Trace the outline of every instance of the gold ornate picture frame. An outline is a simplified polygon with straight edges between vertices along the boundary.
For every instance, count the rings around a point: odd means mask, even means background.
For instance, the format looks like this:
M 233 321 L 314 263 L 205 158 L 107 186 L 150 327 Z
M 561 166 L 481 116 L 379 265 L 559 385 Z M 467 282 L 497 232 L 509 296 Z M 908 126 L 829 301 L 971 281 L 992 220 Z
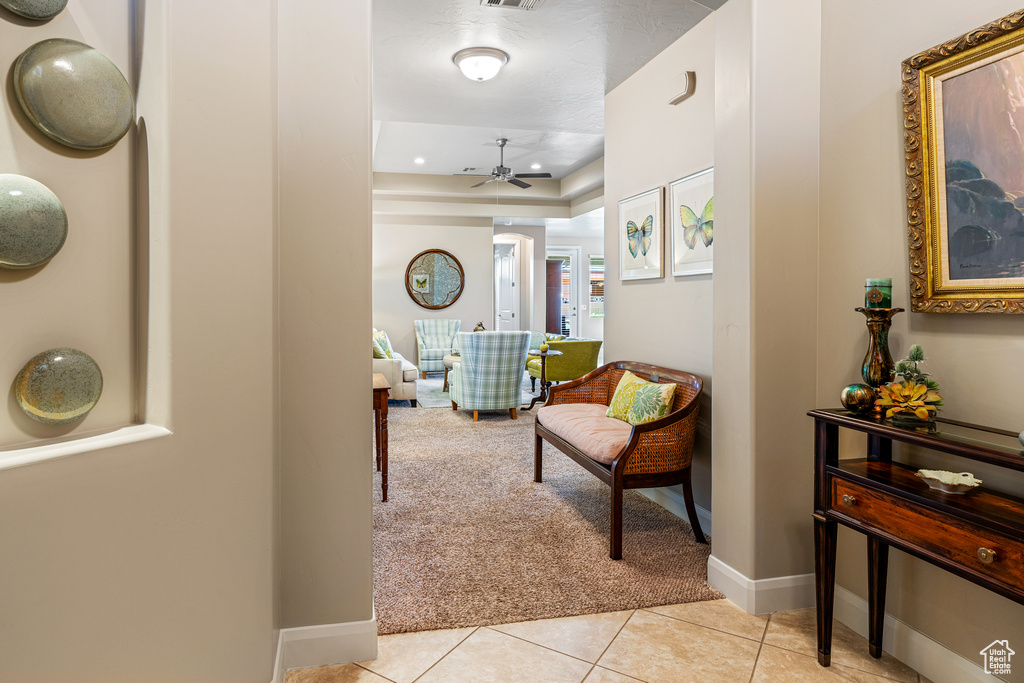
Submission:
M 1024 9 L 904 60 L 902 65 L 911 300 L 912 311 L 940 313 L 1024 313 Z

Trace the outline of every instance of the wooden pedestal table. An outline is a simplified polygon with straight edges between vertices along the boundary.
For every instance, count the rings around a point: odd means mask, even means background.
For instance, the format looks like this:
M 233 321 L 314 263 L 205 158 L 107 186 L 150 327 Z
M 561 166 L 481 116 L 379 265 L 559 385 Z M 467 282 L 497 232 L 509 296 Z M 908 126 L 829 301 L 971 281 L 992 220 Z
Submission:
M 938 418 L 936 432 L 895 427 L 881 419 L 863 416 L 843 410 L 810 410 L 815 422 L 814 530 L 817 615 L 818 661 L 823 667 L 830 664 L 838 523 L 867 536 L 869 629 L 869 653 L 881 658 L 888 552 L 892 546 L 1024 605 L 1024 500 L 996 492 L 986 484 L 964 496 L 932 489 L 916 475 L 916 469 L 892 460 L 893 441 L 1018 471 L 1024 471 L 1024 451 L 1014 432 Z M 839 460 L 839 428 L 867 434 L 867 458 Z
M 375 455 L 377 470 L 381 472 L 382 501 L 387 502 L 388 476 L 388 426 L 387 419 L 390 384 L 382 373 L 373 373 L 373 402 L 375 437 Z
M 546 381 L 546 358 L 549 356 L 558 356 L 563 355 L 562 351 L 548 349 L 547 351 L 529 351 L 527 355 L 541 358 L 541 390 L 537 397 L 533 399 L 528 407 L 523 408 L 524 411 L 532 409 L 536 403 L 547 400 L 549 382 Z
M 448 392 L 449 389 L 448 382 L 449 373 L 453 367 L 455 362 L 460 361 L 460 354 L 455 353 L 446 355 L 443 359 L 444 369 L 444 380 L 442 392 Z

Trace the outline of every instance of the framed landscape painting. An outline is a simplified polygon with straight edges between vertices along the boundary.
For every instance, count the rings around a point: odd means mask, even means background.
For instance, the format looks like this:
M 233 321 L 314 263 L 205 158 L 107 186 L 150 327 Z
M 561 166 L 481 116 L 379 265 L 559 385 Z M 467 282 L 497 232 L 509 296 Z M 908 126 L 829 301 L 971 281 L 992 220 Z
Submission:
M 659 278 L 664 276 L 663 259 L 663 188 L 659 187 L 619 201 L 620 280 L 629 280 Z
M 680 276 L 713 273 L 713 167 L 674 181 L 669 187 L 669 200 L 671 233 L 672 275 Z
M 903 88 L 911 299 L 912 310 L 920 312 L 958 313 L 1024 313 L 1024 162 L 1024 110 L 1020 100 L 1024 87 L 1024 9 L 903 61 Z

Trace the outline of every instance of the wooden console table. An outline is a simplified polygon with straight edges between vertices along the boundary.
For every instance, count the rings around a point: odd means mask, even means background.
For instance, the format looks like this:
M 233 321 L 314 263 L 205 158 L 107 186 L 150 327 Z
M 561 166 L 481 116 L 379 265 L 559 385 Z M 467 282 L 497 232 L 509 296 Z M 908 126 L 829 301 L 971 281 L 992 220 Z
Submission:
M 387 419 L 390 384 L 382 373 L 373 373 L 373 408 L 374 414 L 376 467 L 381 473 L 382 502 L 387 502 L 388 476 L 388 426 Z
M 818 662 L 823 666 L 830 665 L 835 573 L 837 523 L 867 535 L 869 627 L 869 653 L 876 658 L 881 656 L 889 546 L 895 547 L 1024 605 L 1024 500 L 994 492 L 986 483 L 966 496 L 935 491 L 914 474 L 917 469 L 892 461 L 892 441 L 900 442 L 1024 472 L 1024 450 L 1013 432 L 939 418 L 936 432 L 899 428 L 883 421 L 842 410 L 811 410 L 808 414 L 815 419 L 815 450 L 814 513 Z M 840 427 L 868 434 L 866 459 L 838 460 Z

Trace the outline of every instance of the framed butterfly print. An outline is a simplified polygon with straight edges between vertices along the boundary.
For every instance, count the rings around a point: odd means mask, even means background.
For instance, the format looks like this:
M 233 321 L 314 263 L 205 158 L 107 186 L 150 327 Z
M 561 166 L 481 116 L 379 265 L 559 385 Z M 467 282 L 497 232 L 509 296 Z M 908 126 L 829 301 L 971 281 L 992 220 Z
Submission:
M 714 236 L 713 207 L 713 167 L 674 181 L 669 187 L 669 199 L 672 241 L 671 248 L 671 272 L 675 276 L 713 273 L 713 240 Z
M 619 279 L 624 280 L 659 278 L 664 276 L 663 251 L 663 188 L 659 187 L 619 201 L 620 260 Z

